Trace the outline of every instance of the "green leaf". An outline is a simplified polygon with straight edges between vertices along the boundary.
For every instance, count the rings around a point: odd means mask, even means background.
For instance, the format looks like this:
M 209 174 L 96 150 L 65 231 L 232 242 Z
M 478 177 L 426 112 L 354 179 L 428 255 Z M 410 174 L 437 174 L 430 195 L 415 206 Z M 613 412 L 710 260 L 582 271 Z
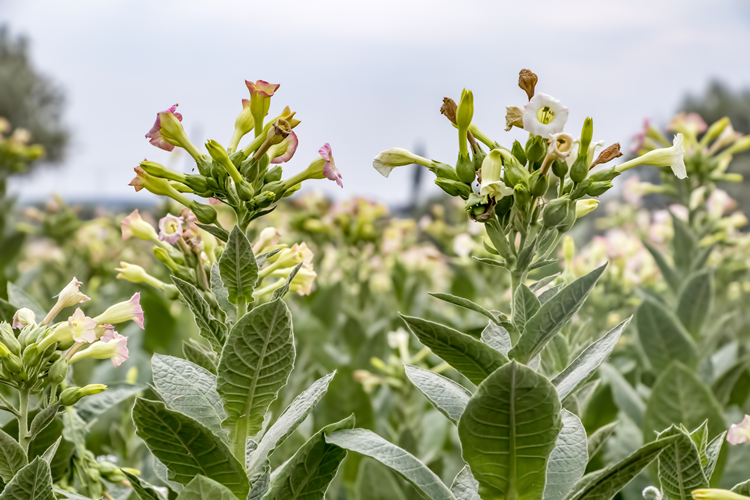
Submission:
M 168 408 L 164 403 L 137 398 L 132 414 L 136 429 L 136 433 L 146 444 L 157 459 L 164 463 L 170 472 L 169 479 L 187 485 L 196 475 L 202 475 L 219 481 L 239 497 L 244 498 L 249 490 L 249 483 L 243 467 L 237 460 L 223 441 L 207 428 L 188 416 Z
M 615 421 L 599 428 L 588 437 L 587 449 L 589 460 L 595 456 L 601 449 L 609 438 L 613 433 L 620 421 Z
M 467 299 L 446 293 L 429 292 L 429 295 L 452 304 L 483 314 L 493 322 L 497 323 L 497 318 L 489 311 L 477 304 Z
M 230 490 L 221 484 L 209 478 L 198 475 L 181 491 L 176 500 L 237 500 L 238 497 Z M 241 498 L 244 499 L 243 495 Z
M 164 498 L 152 485 L 127 471 L 122 470 L 122 473 L 126 476 L 139 500 L 165 500 Z
M 355 417 L 351 416 L 339 422 L 326 426 L 311 437 L 294 455 L 283 467 L 282 471 L 272 478 L 268 492 L 263 498 L 267 500 L 295 500 L 303 498 L 307 500 L 322 500 L 342 461 L 347 456 L 347 451 L 333 444 L 326 442 L 326 435 L 345 429 L 353 429 Z
M 481 337 L 481 341 L 506 356 L 512 347 L 512 344 L 509 332 L 506 328 L 493 322 L 489 322 L 487 326 L 482 332 Z
M 261 471 L 250 476 L 251 488 L 250 494 L 248 495 L 247 500 L 261 500 L 265 495 L 268 490 L 271 481 L 270 474 L 270 465 L 267 461 L 261 469 Z
M 674 441 L 677 437 L 671 437 L 649 443 L 642 447 L 619 463 L 612 465 L 602 471 L 597 471 L 569 500 L 610 500 L 646 467 L 658 457 L 660 453 Z
M 720 434 L 709 443 L 706 449 L 705 455 L 706 459 L 706 463 L 703 467 L 703 471 L 706 477 L 710 482 L 714 473 L 716 466 L 718 463 L 721 451 L 726 438 L 727 431 Z
M 602 377 L 611 388 L 612 395 L 619 409 L 625 413 L 636 425 L 641 426 L 643 422 L 646 406 L 641 397 L 617 369 L 606 363 L 601 366 L 601 373 Z M 653 436 L 647 436 L 646 439 L 648 439 Z
M 684 221 L 671 213 L 674 233 L 672 244 L 674 258 L 676 268 L 684 273 L 689 272 L 693 258 L 693 255 L 697 248 L 698 242 L 692 231 Z
M 680 293 L 676 314 L 684 326 L 694 339 L 699 339 L 704 324 L 712 305 L 714 292 L 713 287 L 712 271 L 709 269 L 703 269 L 690 275 L 685 282 Z
M 246 469 L 252 472 L 265 463 L 268 458 L 298 427 L 327 392 L 329 385 L 337 373 L 333 372 L 317 380 L 306 390 L 295 398 L 276 421 L 264 434 L 259 444 L 246 461 Z
M 31 463 L 20 470 L 7 485 L 0 496 L 0 500 L 55 500 L 53 489 L 51 472 L 49 464 L 40 457 L 36 457 Z
M 750 496 L 750 480 L 743 482 L 736 485 L 731 489 L 732 492 L 743 495 L 748 496 Z
M 662 304 L 653 300 L 647 299 L 640 306 L 636 314 L 636 320 L 639 338 L 645 352 L 654 370 L 660 373 L 667 367 L 672 360 L 678 360 L 691 367 L 696 368 L 698 361 L 697 349 L 689 334 L 674 314 Z
M 50 424 L 54 421 L 60 408 L 60 404 L 55 404 L 43 409 L 35 416 L 31 423 L 29 430 L 29 440 L 32 440 Z
M 545 485 L 547 464 L 563 424 L 560 417 L 561 404 L 554 387 L 545 377 L 516 361 L 512 361 L 494 372 L 481 383 L 467 405 L 458 425 L 459 437 L 462 443 L 463 455 L 479 485 L 479 495 L 484 500 L 502 499 L 535 500 L 541 498 Z
M 394 474 L 385 466 L 376 461 L 369 458 L 364 458 L 361 462 L 358 470 L 354 487 L 354 498 L 357 500 L 408 500 Z
M 605 264 L 570 284 L 552 298 L 543 304 L 536 314 L 528 320 L 525 326 L 525 331 L 516 345 L 509 353 L 511 358 L 527 363 L 542 351 L 546 345 L 562 328 L 573 316 L 583 304 L 591 291 L 606 268 Z
M 665 448 L 658 458 L 658 475 L 663 492 L 671 500 L 692 500 L 691 492 L 695 489 L 708 487 L 709 485 L 702 468 L 699 451 L 689 435 L 674 425 L 665 431 L 659 434 L 659 439 L 675 436 L 676 438 L 671 445 Z
M 178 493 L 184 489 L 184 485 L 170 479 L 172 475 L 165 465 L 157 458 L 155 456 L 153 460 L 154 464 L 154 475 L 171 490 Z
M 556 388 L 560 399 L 563 400 L 569 395 L 573 393 L 591 377 L 594 372 L 609 356 L 618 342 L 621 335 L 630 323 L 630 317 L 612 329 L 600 339 L 589 346 L 567 367 L 551 381 Z
M 406 375 L 409 379 L 425 396 L 432 404 L 436 408 L 452 422 L 456 425 L 471 396 L 471 392 L 467 389 L 453 381 L 443 376 L 428 370 L 411 365 L 405 364 L 404 366 Z
M 236 225 L 232 230 L 228 239 L 226 247 L 219 260 L 219 266 L 221 278 L 228 291 L 230 302 L 236 302 L 238 297 L 242 297 L 248 303 L 253 301 L 252 294 L 258 279 L 258 266 L 249 241 L 241 229 Z
M 31 296 L 18 286 L 11 282 L 7 282 L 7 288 L 8 300 L 16 309 L 27 308 L 33 311 L 38 322 L 41 322 L 46 315 L 45 309 Z
M 217 353 L 220 353 L 226 339 L 226 326 L 212 315 L 208 304 L 200 292 L 191 284 L 173 275 L 172 280 L 179 291 L 184 301 L 188 306 L 193 314 L 195 322 L 198 327 L 200 335 L 208 341 Z
M 564 499 L 568 495 L 583 476 L 589 459 L 587 448 L 587 441 L 586 432 L 579 418 L 571 412 L 563 409 L 561 414 L 563 427 L 557 438 L 557 442 L 549 458 L 546 475 L 547 481 L 544 488 L 543 500 L 555 500 Z
M 369 430 L 357 428 L 349 430 L 341 430 L 325 436 L 326 442 L 348 450 L 356 452 L 375 459 L 389 467 L 411 483 L 424 496 L 432 500 L 456 500 L 451 492 L 433 472 L 424 464 L 411 454 L 386 440 Z
M 286 279 L 284 284 L 280 287 L 273 291 L 272 296 L 272 300 L 283 299 L 289 291 L 293 280 L 304 263 L 302 261 L 293 267 Z
M 77 404 L 76 409 L 80 417 L 87 421 L 89 421 L 113 407 L 144 391 L 147 387 L 143 385 L 135 385 L 125 384 L 120 386 L 114 385 L 108 385 L 107 391 L 95 395 L 86 397 Z
M 227 436 L 222 427 L 222 422 L 226 418 L 221 399 L 216 390 L 216 377 L 206 370 L 186 360 L 166 355 L 154 354 L 151 361 L 154 385 L 169 408 L 181 412 L 197 421 L 223 440 L 227 442 Z
M 662 253 L 644 240 L 643 244 L 652 256 L 665 280 L 674 293 L 676 293 L 680 290 L 681 279 L 674 269 L 666 260 Z
M 541 306 L 539 300 L 534 293 L 526 285 L 522 284 L 517 289 L 514 298 L 514 307 L 513 312 L 514 316 L 512 319 L 514 325 L 519 332 L 523 332 L 526 322 L 537 313 Z
M 557 295 L 565 286 L 561 284 L 554 287 L 552 287 L 546 290 L 539 295 L 540 304 L 544 304 Z
M 229 236 L 229 232 L 222 228 L 209 224 L 196 223 L 197 227 L 198 226 L 207 232 L 211 234 L 223 242 L 227 243 Z
M 25 452 L 18 442 L 5 432 L 0 429 L 0 476 L 5 483 L 9 482 L 17 472 L 27 465 L 27 458 Z
M 219 262 L 214 262 L 211 268 L 210 275 L 210 285 L 211 291 L 214 295 L 219 306 L 226 315 L 228 322 L 233 323 L 236 319 L 236 308 L 229 300 L 229 293 L 222 280 L 219 266 Z
M 62 441 L 63 437 L 60 435 L 54 443 L 49 446 L 41 456 L 47 463 L 51 465 L 56 455 L 58 449 Z
M 494 267 L 506 268 L 506 265 L 504 261 L 489 258 L 485 258 L 473 256 L 471 257 L 478 262 Z
M 555 280 L 560 274 L 560 272 L 547 276 L 537 281 L 530 286 L 529 287 L 531 291 L 535 293 L 545 286 L 549 284 Z
M 183 341 L 182 350 L 185 359 L 199 366 L 214 375 L 217 375 L 217 360 L 216 353 L 208 348 L 206 348 L 192 338 L 188 341 Z
M 508 362 L 507 358 L 501 353 L 482 342 L 470 336 L 441 324 L 419 318 L 407 316 L 400 314 L 407 326 L 419 339 L 426 346 L 445 361 L 475 384 L 478 384 L 498 368 Z
M 17 309 L 17 308 L 4 299 L 0 299 L 0 321 L 4 321 L 12 324 L 12 319 Z
M 451 486 L 451 490 L 457 500 L 482 500 L 478 495 L 479 484 L 473 476 L 471 472 L 470 468 L 467 464 L 456 476 Z
M 294 364 L 295 354 L 291 315 L 285 303 L 278 298 L 254 309 L 239 320 L 232 329 L 220 359 L 218 369 L 217 389 L 223 400 L 227 416 L 223 425 L 232 432 L 232 442 L 244 449 L 245 436 L 251 436 L 260 431 L 266 411 L 286 383 Z

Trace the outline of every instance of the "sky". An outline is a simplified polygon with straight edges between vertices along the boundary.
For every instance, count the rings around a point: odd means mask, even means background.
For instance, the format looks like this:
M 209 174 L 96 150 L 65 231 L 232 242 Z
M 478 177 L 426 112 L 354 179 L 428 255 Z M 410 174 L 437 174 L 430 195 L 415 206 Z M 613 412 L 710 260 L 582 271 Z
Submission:
M 646 116 L 664 125 L 687 93 L 700 93 L 714 77 L 737 89 L 750 87 L 750 3 L 743 0 L 622 1 L 586 0 L 508 2 L 471 0 L 379 0 L 375 2 L 344 0 L 287 0 L 283 2 L 167 0 L 65 0 L 0 0 L 0 24 L 8 24 L 14 34 L 29 36 L 34 64 L 61 85 L 67 96 L 66 120 L 74 134 L 67 160 L 58 169 L 45 169 L 10 186 L 24 201 L 41 200 L 56 192 L 71 200 L 99 199 L 143 201 L 151 195 L 128 186 L 135 165 L 146 157 L 185 172 L 192 168 L 187 154 L 175 155 L 156 149 L 144 138 L 158 112 L 178 102 L 186 133 L 199 145 L 212 138 L 227 145 L 243 98 L 250 97 L 243 80 L 261 79 L 281 84 L 268 114 L 273 117 L 286 105 L 297 111 L 299 147 L 294 158 L 285 167 L 285 177 L 305 168 L 324 143 L 330 143 L 345 185 L 343 191 L 327 180 L 308 183 L 334 197 L 359 195 L 395 204 L 409 203 L 411 172 L 399 168 L 385 180 L 372 167 L 372 157 L 390 147 L 422 148 L 428 157 L 454 164 L 457 154 L 457 132 L 439 112 L 443 97 L 459 98 L 463 87 L 473 90 L 475 102 L 474 124 L 503 145 L 526 136 L 520 131 L 504 132 L 505 105 L 525 105 L 526 95 L 517 86 L 518 70 L 528 67 L 540 76 L 537 91 L 557 97 L 571 110 L 566 131 L 577 137 L 585 116 L 594 118 L 596 140 L 626 145 Z

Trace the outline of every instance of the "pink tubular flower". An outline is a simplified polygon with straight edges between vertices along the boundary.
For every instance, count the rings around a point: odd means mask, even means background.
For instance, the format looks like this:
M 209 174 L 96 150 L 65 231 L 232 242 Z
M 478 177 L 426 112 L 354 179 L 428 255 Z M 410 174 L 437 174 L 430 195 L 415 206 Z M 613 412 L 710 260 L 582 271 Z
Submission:
M 635 155 L 640 151 L 644 144 L 650 125 L 650 118 L 645 118 L 641 130 L 634 135 L 632 139 L 630 152 Z
M 293 130 L 289 135 L 279 146 L 285 146 L 286 148 L 283 154 L 279 156 L 272 159 L 271 164 L 279 164 L 287 162 L 292 158 L 296 151 L 298 146 L 298 139 Z
M 83 343 L 90 343 L 95 341 L 97 337 L 95 329 L 97 325 L 97 321 L 86 316 L 80 308 L 77 308 L 74 314 L 68 318 L 68 323 L 72 333 L 73 338 L 76 342 Z
M 70 360 L 71 364 L 85 358 L 100 359 L 110 359 L 115 367 L 119 366 L 128 359 L 129 352 L 127 348 L 127 337 L 121 335 L 113 330 L 108 330 L 101 338 L 100 341 L 93 344 L 85 350 L 77 352 Z
M 195 215 L 189 208 L 186 207 L 181 210 L 180 217 L 182 217 L 184 221 L 185 222 L 189 224 L 197 221 L 197 217 Z
M 739 424 L 732 424 L 727 434 L 727 440 L 730 444 L 735 445 L 750 442 L 750 415 L 746 415 Z
M 160 220 L 159 225 L 160 232 L 158 237 L 160 241 L 164 241 L 170 244 L 174 244 L 179 240 L 183 233 L 183 228 L 182 224 L 184 220 L 183 217 L 177 217 L 171 214 L 168 214 Z
M 175 146 L 167 141 L 162 134 L 161 129 L 162 114 L 170 113 L 176 117 L 181 123 L 182 119 L 182 115 L 176 112 L 178 104 L 176 104 L 165 110 L 157 113 L 157 117 L 153 126 L 149 132 L 145 136 L 151 144 L 165 151 L 172 151 Z
M 268 82 L 262 80 L 258 80 L 255 82 L 253 82 L 246 80 L 245 83 L 252 96 L 267 97 L 272 97 L 277 90 L 280 86 L 280 84 L 271 84 Z
M 148 241 L 154 241 L 157 239 L 157 235 L 152 225 L 142 219 L 137 208 L 121 221 L 122 240 L 124 241 L 132 237 L 134 237 Z
M 212 197 L 209 197 L 208 199 L 208 203 L 212 205 L 218 205 L 222 204 L 222 201 Z
M 131 320 L 135 321 L 138 326 L 143 328 L 144 322 L 144 317 L 143 310 L 140 304 L 140 293 L 138 292 L 132 296 L 130 300 L 116 304 L 110 307 L 102 314 L 94 318 L 98 324 L 102 324 L 106 323 L 115 324 L 122 323 Z
M 319 149 L 320 156 L 326 161 L 323 170 L 325 177 L 337 183 L 339 187 L 343 188 L 342 176 L 336 167 L 334 161 L 331 148 L 328 142 Z
M 700 133 L 705 132 L 707 128 L 706 124 L 700 116 L 696 113 L 678 113 L 670 122 L 667 128 L 668 131 L 674 131 L 679 132 L 694 138 Z

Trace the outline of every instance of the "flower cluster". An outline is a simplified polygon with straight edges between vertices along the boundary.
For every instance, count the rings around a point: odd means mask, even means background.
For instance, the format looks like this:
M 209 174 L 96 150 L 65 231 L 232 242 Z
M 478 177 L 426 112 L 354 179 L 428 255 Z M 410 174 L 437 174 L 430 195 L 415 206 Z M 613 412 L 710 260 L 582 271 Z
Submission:
M 11 130 L 11 126 L 7 119 L 0 117 L 0 175 L 4 177 L 10 174 L 25 171 L 29 163 L 38 159 L 44 155 L 44 150 L 43 146 L 36 144 L 31 144 L 31 136 L 29 132 L 22 128 L 16 128 L 11 134 L 5 135 Z

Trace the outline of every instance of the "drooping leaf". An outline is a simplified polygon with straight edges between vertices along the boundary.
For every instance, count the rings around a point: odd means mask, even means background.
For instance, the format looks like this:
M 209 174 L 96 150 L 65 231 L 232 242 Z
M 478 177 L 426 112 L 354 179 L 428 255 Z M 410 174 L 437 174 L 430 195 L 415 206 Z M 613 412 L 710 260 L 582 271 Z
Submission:
M 221 278 L 228 291 L 229 300 L 235 302 L 239 296 L 249 303 L 253 301 L 252 294 L 258 279 L 258 266 L 250 243 L 244 233 L 239 227 L 235 225 L 229 236 L 226 247 L 219 260 L 219 266 Z
M 106 391 L 96 395 L 87 397 L 80 401 L 76 406 L 79 416 L 85 420 L 89 421 L 113 407 L 144 391 L 147 387 L 143 385 L 136 385 L 127 384 L 119 386 L 113 385 L 109 385 Z
M 195 223 L 202 229 L 211 234 L 217 238 L 221 241 L 227 243 L 229 236 L 229 232 L 222 228 L 209 224 Z
M 513 312 L 514 316 L 512 319 L 514 325 L 519 332 L 523 332 L 526 322 L 537 313 L 541 305 L 539 300 L 533 292 L 525 285 L 521 283 L 518 287 L 514 296 L 514 307 Z
M 509 332 L 505 327 L 493 322 L 489 322 L 487 326 L 482 332 L 481 337 L 482 342 L 483 342 L 506 356 L 512 347 L 512 344 Z
M 212 315 L 208 304 L 200 292 L 191 284 L 173 275 L 172 280 L 179 291 L 183 300 L 188 306 L 193 314 L 194 320 L 199 330 L 200 335 L 205 338 L 217 353 L 220 353 L 226 339 L 226 326 Z
M 443 376 L 428 370 L 411 365 L 405 364 L 404 366 L 406 375 L 410 380 L 425 396 L 432 404 L 436 408 L 452 422 L 456 425 L 471 396 L 471 392 L 467 389 L 453 381 Z
M 661 274 L 674 293 L 678 292 L 680 288 L 681 280 L 674 268 L 668 263 L 662 253 L 644 240 L 642 243 L 653 257 Z
M 439 477 L 424 464 L 411 454 L 386 440 L 369 430 L 357 428 L 349 430 L 341 430 L 325 436 L 326 442 L 348 450 L 356 452 L 375 459 L 389 467 L 411 483 L 424 497 L 433 500 L 456 500 L 448 487 L 443 484 Z
M 347 451 L 333 444 L 326 442 L 325 436 L 340 430 L 354 428 L 354 417 L 350 416 L 340 422 L 328 425 L 313 435 L 295 454 L 284 466 L 282 471 L 272 479 L 268 492 L 264 497 L 265 500 L 322 500 L 342 461 L 347 456 Z
M 605 264 L 570 284 L 552 298 L 543 304 L 536 314 L 528 320 L 525 326 L 525 331 L 516 345 L 509 353 L 511 358 L 527 363 L 542 351 L 547 344 L 567 323 L 580 308 L 606 268 Z
M 250 486 L 243 467 L 232 454 L 226 444 L 211 431 L 190 417 L 169 408 L 163 403 L 138 398 L 133 409 L 133 418 L 136 428 L 136 434 L 144 441 L 151 451 L 170 471 L 169 479 L 187 485 L 196 475 L 202 475 L 220 482 L 241 498 L 247 495 Z
M 467 464 L 456 476 L 451 486 L 451 490 L 457 500 L 482 500 L 479 496 L 478 490 L 480 485 L 472 475 L 470 468 Z
M 689 334 L 674 314 L 664 305 L 658 302 L 647 299 L 640 305 L 636 314 L 636 320 L 640 342 L 654 370 L 660 373 L 667 367 L 672 360 L 679 360 L 687 366 L 696 367 L 698 362 L 697 349 Z
M 169 408 L 183 413 L 206 427 L 226 442 L 228 437 L 222 428 L 222 422 L 226 418 L 221 399 L 216 390 L 216 377 L 204 369 L 186 360 L 166 355 L 154 354 L 151 361 L 154 384 Z
M 337 373 L 333 372 L 317 380 L 306 390 L 296 397 L 276 421 L 264 434 L 262 439 L 255 450 L 251 453 L 246 462 L 247 470 L 254 471 L 265 462 L 268 458 L 297 428 L 305 419 L 326 393 L 330 383 Z
M 232 329 L 220 359 L 218 369 L 217 390 L 222 398 L 227 416 L 223 425 L 232 432 L 234 443 L 237 432 L 249 436 L 255 435 L 261 428 L 266 411 L 270 405 L 276 398 L 280 389 L 285 385 L 294 364 L 295 354 L 291 315 L 285 303 L 279 298 L 254 309 L 239 320 Z M 242 443 L 244 450 L 244 439 L 240 439 Z
M 464 460 L 468 463 L 474 476 L 479 483 L 479 496 L 485 500 L 516 498 L 520 500 L 530 500 L 540 498 L 544 490 L 548 460 L 554 448 L 562 426 L 560 414 L 561 406 L 557 393 L 549 380 L 524 365 L 512 361 L 494 372 L 481 383 L 467 405 L 458 425 Z
M 621 335 L 630 324 L 630 317 L 612 329 L 600 339 L 590 345 L 567 367 L 551 381 L 556 388 L 560 399 L 564 400 L 568 395 L 573 393 L 590 378 L 594 372 L 607 358 L 611 353 L 616 345 Z
M 611 389 L 613 397 L 618 407 L 638 426 L 642 426 L 646 406 L 641 397 L 637 392 L 616 368 L 606 363 L 601 366 L 601 373 L 602 377 L 609 385 Z M 645 438 L 649 439 L 650 435 Z
M 587 449 L 589 460 L 595 456 L 602 448 L 606 442 L 613 433 L 620 421 L 615 421 L 601 427 L 592 433 L 588 438 Z
M 214 295 L 219 306 L 226 315 L 228 322 L 233 323 L 236 319 L 236 308 L 229 300 L 229 293 L 222 280 L 218 261 L 213 263 L 210 273 L 210 283 L 211 291 Z M 257 267 L 261 267 L 259 263 Z
M 703 269 L 699 271 L 692 273 L 686 280 L 680 293 L 676 314 L 686 329 L 695 340 L 699 339 L 704 323 L 712 306 L 713 294 L 714 296 L 713 287 L 712 270 L 708 269 Z
M 140 500 L 165 500 L 163 496 L 154 487 L 154 486 L 137 476 L 125 470 L 121 470 L 131 484 L 133 490 Z
M 703 467 L 703 471 L 708 481 L 710 482 L 714 473 L 716 466 L 718 463 L 721 451 L 726 438 L 726 432 L 723 432 L 711 441 L 708 445 L 705 452 L 706 462 Z
M 659 435 L 659 439 L 674 436 L 678 438 L 661 453 L 658 459 L 658 475 L 664 494 L 671 500 L 692 500 L 691 492 L 695 489 L 708 487 L 708 481 L 704 474 L 698 449 L 690 436 L 674 425 Z
M 419 339 L 427 347 L 474 383 L 478 384 L 499 367 L 507 363 L 507 359 L 503 354 L 477 339 L 441 324 L 414 317 L 400 315 L 408 327 Z
M 566 498 L 584 474 L 589 458 L 587 448 L 586 432 L 579 418 L 571 412 L 563 409 L 561 414 L 563 427 L 558 436 L 556 445 L 551 454 L 547 466 L 547 477 L 543 496 L 543 500 L 556 500 Z
M 188 341 L 183 341 L 182 350 L 185 359 L 205 369 L 214 375 L 217 373 L 217 358 L 216 353 L 194 341 L 192 338 Z
M 38 435 L 49 425 L 54 421 L 60 408 L 60 404 L 55 404 L 41 410 L 32 420 L 29 430 L 29 440 L 33 440 Z
M 602 471 L 598 471 L 570 497 L 570 500 L 610 500 L 646 467 L 658 457 L 660 453 L 674 441 L 676 437 L 665 438 L 665 439 L 648 443 L 623 460 L 606 468 Z
M 199 474 L 189 483 L 185 487 L 179 494 L 176 500 L 237 500 L 237 496 L 230 490 L 220 483 Z
M 18 442 L 5 432 L 0 429 L 0 476 L 5 483 L 9 482 L 17 472 L 28 464 L 25 452 Z
M 355 500 L 408 500 L 401 486 L 394 475 L 389 468 L 374 460 L 369 458 L 364 458 L 360 463 L 354 488 L 354 496 Z
M 46 315 L 45 309 L 31 296 L 18 286 L 11 282 L 7 282 L 7 288 L 8 300 L 16 309 L 27 308 L 34 312 L 37 322 L 41 322 Z
M 51 472 L 49 464 L 40 457 L 36 457 L 32 462 L 21 469 L 5 487 L 0 496 L 0 500 L 54 500 L 54 496 Z
M 495 323 L 499 320 L 489 311 L 477 304 L 467 299 L 446 293 L 430 292 L 429 295 L 452 304 L 477 312 L 485 316 Z

